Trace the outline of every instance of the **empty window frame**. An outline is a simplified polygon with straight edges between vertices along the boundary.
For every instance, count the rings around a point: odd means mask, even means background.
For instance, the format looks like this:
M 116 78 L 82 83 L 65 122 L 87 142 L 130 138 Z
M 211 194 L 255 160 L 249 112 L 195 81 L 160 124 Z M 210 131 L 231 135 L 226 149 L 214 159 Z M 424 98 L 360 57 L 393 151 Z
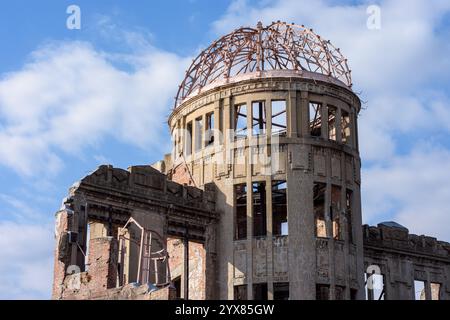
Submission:
M 253 299 L 256 300 L 268 300 L 268 290 L 267 283 L 262 283 L 258 284 L 254 284 L 253 287 Z
M 331 140 L 336 141 L 337 139 L 337 121 L 336 123 L 337 108 L 333 106 L 328 106 L 328 139 Z
M 345 300 L 345 287 L 343 286 L 335 286 L 335 300 Z
M 320 137 L 322 132 L 322 125 L 321 120 L 322 114 L 322 106 L 320 103 L 310 102 L 309 105 L 309 115 L 310 135 L 313 136 Z
M 325 201 L 326 183 L 314 183 L 313 198 L 313 208 L 315 220 L 315 229 L 316 237 L 327 237 L 326 227 L 325 214 Z
M 430 283 L 431 295 L 431 300 L 440 300 L 440 296 L 441 284 L 439 283 L 432 283 L 434 282 Z
M 271 128 L 272 134 L 286 134 L 287 128 L 287 122 L 286 101 L 284 100 L 276 100 L 271 102 L 271 124 L 272 122 Z
M 209 146 L 214 144 L 214 114 L 213 112 L 206 114 L 206 119 L 205 138 L 205 146 Z
M 426 300 L 426 294 L 425 290 L 426 286 L 425 285 L 425 281 L 418 280 L 414 280 L 414 284 L 415 300 Z
M 331 191 L 331 198 L 330 215 L 332 223 L 333 238 L 336 240 L 342 240 L 341 214 L 341 187 L 333 185 L 332 184 Z
M 236 105 L 235 108 L 234 117 L 235 139 L 244 138 L 247 136 L 247 108 L 246 104 L 242 104 L 240 105 Z
M 256 237 L 265 236 L 267 232 L 266 209 L 266 193 L 265 182 L 255 182 L 251 185 L 253 185 L 253 235 Z
M 258 101 L 252 103 L 252 114 L 253 112 L 252 118 L 253 116 L 252 123 L 252 129 L 253 135 L 264 135 L 266 132 L 266 112 L 265 101 Z
M 247 294 L 247 285 L 237 285 L 235 286 L 234 287 L 234 300 L 246 300 L 248 299 Z
M 316 284 L 316 300 L 329 300 L 330 298 L 330 289 L 329 285 L 321 284 Z
M 273 299 L 276 300 L 289 300 L 289 283 L 287 282 L 282 282 L 278 283 L 273 283 L 273 291 L 274 289 L 273 295 Z
M 188 156 L 192 154 L 192 121 L 190 122 L 188 122 L 186 126 L 185 139 L 185 152 L 186 156 Z
M 235 218 L 235 240 L 241 240 L 247 238 L 247 189 L 246 184 L 235 185 L 235 197 L 236 201 Z
M 195 151 L 198 151 L 202 149 L 202 141 L 203 123 L 203 118 L 201 117 L 199 117 L 195 119 Z
M 365 282 L 366 300 L 385 300 L 384 279 L 384 275 L 382 274 L 369 274 L 365 273 Z
M 341 109 L 341 139 L 342 143 L 350 143 L 351 132 L 350 123 L 350 116 L 349 112 L 345 111 L 346 110 Z
M 352 222 L 353 216 L 352 212 L 353 202 L 353 194 L 352 190 L 348 189 L 346 191 L 346 212 L 345 210 L 347 225 L 347 231 L 348 241 L 353 244 L 353 226 Z
M 288 235 L 288 227 L 287 204 L 286 181 L 272 181 L 272 210 L 273 228 L 272 232 L 274 236 L 283 236 Z

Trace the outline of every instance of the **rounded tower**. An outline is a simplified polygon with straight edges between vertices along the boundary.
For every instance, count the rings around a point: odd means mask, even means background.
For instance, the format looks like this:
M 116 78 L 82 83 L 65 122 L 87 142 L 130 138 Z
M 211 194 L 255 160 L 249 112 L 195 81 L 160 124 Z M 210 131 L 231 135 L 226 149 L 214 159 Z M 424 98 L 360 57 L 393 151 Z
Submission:
M 352 90 L 351 72 L 340 50 L 304 26 L 276 22 L 265 27 L 260 23 L 254 28 L 242 27 L 215 41 L 194 60 L 180 86 L 169 122 L 174 145 L 171 163 L 167 168 L 173 180 L 202 188 L 207 184 L 214 183 L 216 190 L 216 210 L 221 216 L 216 228 L 214 284 L 215 299 L 356 299 L 364 297 L 362 230 L 360 191 L 360 160 L 358 146 L 357 117 L 361 106 L 359 98 Z

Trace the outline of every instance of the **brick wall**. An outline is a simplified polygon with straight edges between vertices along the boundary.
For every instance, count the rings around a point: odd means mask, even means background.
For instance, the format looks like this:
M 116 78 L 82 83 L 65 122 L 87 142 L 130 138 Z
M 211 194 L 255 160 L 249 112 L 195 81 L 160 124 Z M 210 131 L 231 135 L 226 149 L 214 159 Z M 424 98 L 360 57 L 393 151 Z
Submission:
M 206 252 L 203 244 L 193 242 L 189 242 L 189 299 L 196 300 L 202 300 L 206 299 Z M 168 238 L 167 244 L 167 248 L 169 255 L 169 265 L 171 272 L 172 279 L 176 278 L 180 276 L 183 284 L 184 268 L 184 245 L 183 240 L 175 238 Z
M 173 169 L 171 179 L 173 181 L 180 184 L 184 184 L 192 186 L 194 184 L 187 166 L 185 163 L 181 163 Z
M 88 259 L 89 263 L 89 269 L 88 273 L 93 276 L 90 286 L 91 290 L 95 292 L 115 287 L 116 285 L 117 274 L 118 244 L 116 239 L 112 237 L 98 237 L 90 240 L 89 247 L 89 255 Z

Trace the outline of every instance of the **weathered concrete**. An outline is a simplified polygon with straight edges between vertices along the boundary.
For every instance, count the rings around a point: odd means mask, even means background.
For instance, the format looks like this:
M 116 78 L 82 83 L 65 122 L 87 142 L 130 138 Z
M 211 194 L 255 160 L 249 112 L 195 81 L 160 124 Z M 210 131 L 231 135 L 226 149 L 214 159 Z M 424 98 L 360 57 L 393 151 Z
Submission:
M 58 299 L 67 297 L 66 279 L 73 272 L 77 273 L 85 272 L 85 290 L 91 295 L 117 286 L 118 266 L 118 229 L 124 226 L 128 219 L 132 217 L 138 220 L 141 224 L 150 226 L 151 230 L 165 239 L 169 236 L 173 238 L 185 238 L 186 232 L 191 245 L 194 246 L 192 262 L 202 265 L 201 272 L 196 266 L 191 269 L 198 280 L 192 282 L 192 287 L 201 282 L 206 287 L 205 278 L 207 261 L 211 260 L 209 252 L 214 252 L 215 243 L 208 234 L 212 222 L 216 220 L 214 208 L 214 187 L 205 187 L 205 191 L 192 187 L 187 187 L 168 180 L 163 174 L 149 166 L 131 167 L 128 171 L 107 166 L 102 166 L 72 187 L 69 195 L 61 209 L 57 214 L 57 246 L 55 252 L 55 268 L 53 298 Z M 137 268 L 138 253 L 135 258 L 127 263 L 127 268 Z M 197 291 L 193 289 L 192 292 L 198 294 L 197 299 L 206 299 L 205 290 Z M 127 275 L 129 280 L 135 281 L 136 276 L 131 273 Z M 127 254 L 132 254 L 134 243 Z M 167 253 L 176 255 L 176 250 Z M 73 238 L 71 243 L 69 240 L 71 233 Z M 198 261 L 195 257 L 202 257 Z
M 439 299 L 446 300 L 450 300 L 450 243 L 439 241 L 432 237 L 409 234 L 408 230 L 396 227 L 390 227 L 379 223 L 378 227 L 363 226 L 364 238 L 364 261 L 366 270 L 371 265 L 375 265 L 379 266 L 384 277 L 385 300 L 397 300 L 399 299 L 410 300 L 415 298 L 414 291 L 414 280 L 425 281 L 425 289 L 426 299 L 431 300 L 431 291 L 430 284 L 435 283 L 440 284 Z
M 57 217 L 57 248 L 55 254 L 54 298 L 151 298 L 146 289 L 131 289 L 127 283 L 139 280 L 138 268 L 144 246 L 137 230 L 122 229 L 126 222 L 133 218 L 157 235 L 168 254 L 168 261 L 155 261 L 169 266 L 171 279 L 180 283 L 180 297 L 186 299 L 342 299 L 365 299 L 365 271 L 371 264 L 379 265 L 386 279 L 385 299 L 410 299 L 414 297 L 414 280 L 426 281 L 423 297 L 449 299 L 450 278 L 449 245 L 429 237 L 409 235 L 407 231 L 386 225 L 362 228 L 361 195 L 361 168 L 357 124 L 362 102 L 352 90 L 350 72 L 345 64 L 345 83 L 329 74 L 302 70 L 255 70 L 233 77 L 223 77 L 192 91 L 189 80 L 179 87 L 182 93 L 168 120 L 174 146 L 173 152 L 151 166 L 136 166 L 126 170 L 102 166 L 73 186 Z M 82 279 L 82 288 L 74 292 L 68 284 L 76 275 L 67 275 L 67 269 L 76 266 Z M 154 297 L 174 298 L 169 283 L 164 283 Z M 115 289 L 117 273 L 126 284 Z M 117 253 L 117 238 L 126 243 Z M 116 258 L 123 258 L 123 251 L 127 254 L 126 264 Z

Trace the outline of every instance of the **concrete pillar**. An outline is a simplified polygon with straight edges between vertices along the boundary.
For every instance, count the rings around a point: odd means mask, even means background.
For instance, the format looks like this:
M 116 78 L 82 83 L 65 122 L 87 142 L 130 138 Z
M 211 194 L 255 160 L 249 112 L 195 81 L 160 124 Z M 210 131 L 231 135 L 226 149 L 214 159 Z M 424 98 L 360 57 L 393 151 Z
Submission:
M 289 95 L 287 101 L 286 100 L 287 129 L 287 137 L 292 138 L 298 137 L 298 130 L 299 132 L 298 121 L 299 113 L 297 107 L 297 91 L 293 90 L 291 90 L 290 92 L 289 90 Z
M 363 232 L 361 227 L 362 223 L 361 206 L 361 198 L 360 189 L 359 185 L 355 185 L 355 187 L 353 190 L 353 221 L 352 225 L 354 226 L 354 241 L 356 245 L 356 272 L 359 291 L 358 289 L 357 300 L 365 300 L 364 283 L 364 265 L 363 242 Z M 359 170 L 359 168 L 356 169 Z
M 266 178 L 266 223 L 267 229 L 266 243 L 267 251 L 266 249 L 267 260 L 266 258 L 267 264 L 267 269 L 266 267 L 267 277 L 268 300 L 273 300 L 273 239 L 273 224 L 272 201 L 272 186 L 271 175 Z
M 329 134 L 328 133 L 328 106 L 326 103 L 322 103 L 321 108 L 321 117 L 322 121 L 321 126 L 321 135 L 324 140 L 324 141 L 328 141 Z
M 216 248 L 216 227 L 215 223 L 211 223 L 206 227 L 205 236 L 205 242 L 204 246 L 205 250 L 205 260 L 204 264 L 205 272 L 205 298 L 208 300 L 214 300 L 218 299 L 218 289 L 216 286 L 216 257 L 217 253 Z
M 328 269 L 330 290 L 329 288 L 329 299 L 334 301 L 335 293 L 335 259 L 333 229 L 333 222 L 331 218 L 330 205 L 331 207 L 331 175 L 328 171 L 327 177 L 325 199 L 325 213 L 326 225 L 328 240 L 329 267 Z M 327 157 L 327 169 L 331 168 L 331 157 Z M 334 211 L 333 214 L 337 214 Z
M 297 103 L 299 110 L 297 122 L 300 129 L 300 136 L 306 137 L 310 136 L 309 117 L 309 107 L 308 92 L 306 92 L 302 91 Z
M 183 283 L 183 299 L 188 300 L 189 298 L 189 248 L 188 233 L 188 229 L 186 226 L 185 235 L 183 241 L 183 277 L 182 275 Z
M 253 300 L 253 213 L 253 193 L 252 182 L 251 167 L 247 162 L 247 216 L 247 241 L 246 239 L 247 247 L 247 268 L 246 272 L 247 290 L 247 294 L 248 300 Z M 247 149 L 250 158 L 252 153 L 251 149 Z
M 289 239 L 288 254 L 290 293 L 290 299 L 294 300 L 301 299 L 315 299 L 316 267 L 316 245 L 314 229 L 313 203 L 312 194 L 314 180 L 311 170 L 298 170 L 289 168 L 287 171 L 287 197 L 289 217 Z M 289 145 L 290 150 L 292 145 Z

